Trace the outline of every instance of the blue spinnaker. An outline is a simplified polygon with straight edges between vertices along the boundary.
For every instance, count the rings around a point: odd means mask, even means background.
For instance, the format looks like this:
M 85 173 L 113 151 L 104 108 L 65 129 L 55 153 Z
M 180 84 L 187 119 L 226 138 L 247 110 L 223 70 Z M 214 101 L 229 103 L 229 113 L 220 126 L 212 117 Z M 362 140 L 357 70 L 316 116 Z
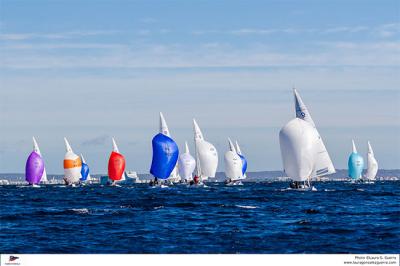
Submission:
M 80 180 L 82 181 L 86 181 L 89 174 L 89 168 L 87 164 L 82 162 L 81 172 L 81 176 Z
M 353 179 L 357 179 L 361 178 L 363 169 L 364 167 L 364 162 L 362 156 L 357 153 L 353 152 L 350 156 L 348 162 L 348 167 L 349 177 L 351 177 Z
M 244 175 L 246 173 L 247 167 L 247 162 L 246 158 L 242 155 L 238 154 L 241 159 L 242 163 L 242 174 Z
M 178 147 L 174 140 L 167 136 L 161 133 L 159 133 L 154 137 L 152 141 L 153 155 L 151 167 L 150 172 L 154 177 L 161 179 L 167 179 L 170 175 L 175 167 L 178 159 L 179 152 Z

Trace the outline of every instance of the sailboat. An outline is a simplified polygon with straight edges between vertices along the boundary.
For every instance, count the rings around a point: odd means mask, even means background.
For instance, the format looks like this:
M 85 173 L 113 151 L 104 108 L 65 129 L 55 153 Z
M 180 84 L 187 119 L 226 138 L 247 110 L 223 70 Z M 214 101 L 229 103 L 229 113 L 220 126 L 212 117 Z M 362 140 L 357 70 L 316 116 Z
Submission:
M 78 184 L 81 177 L 81 174 L 82 162 L 80 157 L 74 153 L 67 139 L 64 136 L 64 140 L 66 149 L 66 153 L 64 157 L 64 180 L 67 185 L 73 185 Z
M 236 151 L 240 158 L 241 158 L 242 164 L 242 170 L 243 178 L 244 180 L 247 176 L 246 177 L 247 165 L 247 161 L 243 154 L 242 153 L 238 143 L 238 141 L 236 141 Z
M 164 180 L 168 179 L 175 168 L 177 164 L 179 154 L 179 150 L 177 145 L 175 141 L 170 137 L 169 131 L 162 113 L 160 113 L 160 132 L 152 138 L 152 146 L 153 154 L 150 172 L 155 178 L 152 184 L 157 185 L 159 179 Z
M 287 123 L 281 130 L 279 135 L 281 154 L 285 173 L 294 181 L 290 184 L 291 189 L 312 190 L 316 189 L 310 185 L 311 178 L 335 173 L 335 169 L 328 153 L 322 139 L 308 110 L 301 98 L 296 89 L 293 89 L 295 102 L 296 117 Z
M 349 176 L 353 181 L 355 180 L 359 181 L 361 178 L 364 165 L 364 161 L 362 156 L 358 153 L 353 139 L 352 142 L 352 152 L 349 157 L 348 162 L 348 172 Z
M 82 164 L 81 171 L 81 176 L 80 181 L 83 182 L 89 181 L 91 180 L 90 176 L 90 172 L 89 167 L 86 163 L 86 162 L 82 154 L 81 155 Z
M 179 159 L 178 163 L 179 173 L 180 177 L 186 181 L 187 182 L 191 181 L 193 179 L 192 175 L 196 166 L 196 164 L 195 160 L 191 154 L 190 155 L 189 148 L 187 142 L 185 142 L 185 152 L 179 155 Z
M 160 115 L 160 119 L 159 132 L 171 138 L 170 132 L 167 124 L 162 112 L 160 112 L 159 115 Z M 174 168 L 167 180 L 172 183 L 176 183 L 180 181 L 181 180 L 181 176 L 179 175 L 178 162 L 177 163 Z
M 44 162 L 38 145 L 34 137 L 33 138 L 33 150 L 29 156 L 26 163 L 25 173 L 26 181 L 32 186 L 37 187 L 41 180 L 46 174 Z M 47 176 L 46 176 L 46 180 L 47 180 Z
M 241 181 L 239 180 L 243 179 L 242 164 L 242 163 L 241 159 L 234 146 L 230 139 L 228 137 L 228 141 L 229 149 L 225 154 L 224 158 L 225 168 L 225 174 L 227 178 L 227 184 L 230 185 L 242 185 Z
M 201 131 L 195 119 L 193 119 L 194 129 L 195 154 L 196 162 L 196 174 L 194 180 L 198 180 L 200 182 L 207 180 L 210 177 L 215 177 L 216 172 L 218 164 L 218 154 L 216 148 L 212 144 L 205 140 Z
M 110 155 L 108 163 L 108 174 L 109 178 L 111 181 L 110 185 L 116 186 L 116 182 L 121 180 L 124 179 L 125 175 L 124 170 L 125 172 L 125 159 L 123 155 L 120 152 L 114 138 L 112 138 L 113 150 Z
M 376 180 L 376 176 L 378 169 L 378 163 L 374 156 L 374 153 L 369 141 L 368 142 L 367 164 L 367 169 L 366 176 L 367 182 L 373 183 L 374 180 Z

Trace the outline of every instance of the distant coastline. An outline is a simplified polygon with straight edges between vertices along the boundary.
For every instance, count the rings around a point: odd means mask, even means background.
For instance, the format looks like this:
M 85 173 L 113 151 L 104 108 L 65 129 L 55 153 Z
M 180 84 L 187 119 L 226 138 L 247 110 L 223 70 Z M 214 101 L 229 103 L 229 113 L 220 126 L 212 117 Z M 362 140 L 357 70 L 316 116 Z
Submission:
M 285 181 L 288 179 L 282 171 L 273 170 L 275 171 L 263 171 L 247 172 L 247 177 L 246 182 L 271 181 Z M 379 169 L 377 176 L 377 180 L 400 180 L 400 169 Z M 333 181 L 338 180 L 347 179 L 348 177 L 347 169 L 337 169 L 335 174 L 330 175 L 322 178 L 322 180 L 331 180 Z M 0 180 L 19 181 L 24 181 L 24 173 L 0 173 Z M 225 176 L 224 172 L 217 172 L 216 177 L 213 181 L 225 181 Z M 149 180 L 153 178 L 150 174 L 142 173 L 138 173 L 139 178 L 143 180 Z M 48 173 L 49 178 L 62 179 L 64 175 L 62 174 L 54 174 Z M 94 174 L 91 176 L 98 178 L 102 176 L 106 176 L 108 174 L 104 173 L 105 174 Z

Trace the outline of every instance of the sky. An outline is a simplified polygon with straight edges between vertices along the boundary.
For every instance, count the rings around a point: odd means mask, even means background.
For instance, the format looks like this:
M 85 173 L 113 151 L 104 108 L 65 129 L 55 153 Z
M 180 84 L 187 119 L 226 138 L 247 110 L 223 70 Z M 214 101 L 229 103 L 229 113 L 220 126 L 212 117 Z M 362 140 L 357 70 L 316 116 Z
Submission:
M 381 168 L 400 168 L 400 5 L 398 1 L 363 1 L 359 0 L 317 1 L 258 1 L 206 0 L 202 1 L 54 0 L 0 0 L 0 172 L 24 172 L 25 162 L 32 149 L 32 135 L 37 138 L 49 173 L 59 174 L 63 173 L 64 135 L 68 138 L 75 152 L 83 154 L 93 173 L 106 173 L 108 158 L 112 148 L 111 137 L 115 137 L 120 150 L 126 157 L 127 169 L 148 174 L 151 161 L 151 139 L 158 132 L 159 112 L 163 112 L 172 135 L 182 150 L 186 139 L 193 153 L 192 119 L 196 118 L 206 139 L 215 145 L 219 153 L 219 171 L 223 171 L 223 155 L 228 149 L 227 137 L 238 140 L 247 159 L 249 171 L 282 170 L 278 136 L 280 128 L 294 117 L 293 85 L 297 88 L 308 108 L 327 147 L 336 168 L 346 168 L 353 138 L 360 153 L 366 156 L 367 140 L 370 140 Z

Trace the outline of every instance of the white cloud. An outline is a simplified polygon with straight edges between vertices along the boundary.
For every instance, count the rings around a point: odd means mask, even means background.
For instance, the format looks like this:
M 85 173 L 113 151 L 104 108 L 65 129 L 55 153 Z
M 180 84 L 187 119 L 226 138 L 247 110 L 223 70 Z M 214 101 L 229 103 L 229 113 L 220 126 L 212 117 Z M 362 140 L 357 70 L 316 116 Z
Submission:
M 7 51 L 1 58 L 0 67 L 8 69 L 75 68 L 187 68 L 204 68 L 227 67 L 233 68 L 254 67 L 274 67 L 317 66 L 400 66 L 400 63 L 397 56 L 400 52 L 400 44 L 396 42 L 317 42 L 307 50 L 297 51 L 292 50 L 284 51 L 278 51 L 268 46 L 257 44 L 250 44 L 245 47 L 235 47 L 226 43 L 206 43 L 198 45 L 178 44 L 165 45 L 161 44 L 134 45 L 120 44 L 67 43 L 63 44 L 47 44 L 11 46 L 0 46 L 3 51 Z M 71 52 L 67 53 L 57 52 L 57 49 L 89 49 L 84 54 Z
M 93 31 L 74 31 L 55 33 L 4 33 L 0 34 L 0 40 L 7 41 L 16 41 L 34 39 L 70 39 L 80 37 L 94 36 L 101 35 L 106 35 L 115 34 L 119 32 L 117 31 L 91 30 Z

